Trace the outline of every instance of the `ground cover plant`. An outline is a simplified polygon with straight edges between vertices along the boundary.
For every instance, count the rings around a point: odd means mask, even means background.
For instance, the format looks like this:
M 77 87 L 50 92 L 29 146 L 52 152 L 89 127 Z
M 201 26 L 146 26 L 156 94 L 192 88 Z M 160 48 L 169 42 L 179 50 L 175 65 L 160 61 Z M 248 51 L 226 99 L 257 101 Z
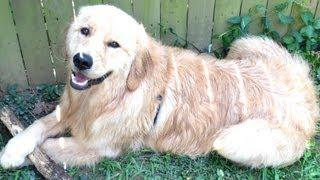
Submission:
M 206 156 L 193 159 L 185 156 L 179 156 L 168 153 L 160 154 L 154 152 L 149 149 L 144 149 L 134 152 L 130 152 L 114 160 L 106 159 L 91 167 L 67 167 L 67 172 L 75 179 L 150 179 L 252 179 L 320 179 L 320 143 L 319 124 L 318 126 L 318 134 L 309 142 L 307 150 L 301 159 L 291 166 L 283 168 L 274 168 L 252 169 L 240 166 L 227 160 L 213 152 Z M 308 10 L 303 8 L 298 17 L 287 16 L 282 12 L 292 4 L 297 4 L 297 2 L 291 0 L 277 5 L 267 11 L 263 6 L 258 5 L 252 8 L 248 13 L 241 16 L 231 17 L 228 21 L 230 25 L 229 29 L 223 33 L 214 36 L 214 41 L 221 42 L 222 48 L 212 50 L 217 57 L 223 57 L 227 52 L 230 45 L 235 39 L 250 34 L 250 26 L 253 21 L 261 21 L 263 25 L 263 32 L 258 35 L 268 36 L 283 44 L 286 48 L 292 52 L 298 53 L 308 61 L 312 69 L 312 75 L 317 86 L 318 93 L 320 90 L 320 19 L 315 19 Z M 10 86 L 4 95 L 0 96 L 0 108 L 6 105 L 11 107 L 14 112 L 18 117 L 26 126 L 32 123 L 36 119 L 52 111 L 57 103 L 63 89 L 63 85 L 42 85 L 22 91 L 15 86 Z M 11 170 L 7 170 L 0 168 L 0 179 L 41 179 L 41 176 L 34 167 L 30 166 L 19 169 Z M 284 25 L 288 25 L 292 26 L 286 34 L 282 36 L 271 25 L 271 15 L 276 15 L 278 21 Z M 0 122 L 0 149 L 4 146 L 11 137 L 9 132 Z M 299 22 L 300 26 L 293 26 Z M 184 45 L 174 44 L 178 46 L 187 46 Z M 174 30 L 167 32 L 174 33 Z

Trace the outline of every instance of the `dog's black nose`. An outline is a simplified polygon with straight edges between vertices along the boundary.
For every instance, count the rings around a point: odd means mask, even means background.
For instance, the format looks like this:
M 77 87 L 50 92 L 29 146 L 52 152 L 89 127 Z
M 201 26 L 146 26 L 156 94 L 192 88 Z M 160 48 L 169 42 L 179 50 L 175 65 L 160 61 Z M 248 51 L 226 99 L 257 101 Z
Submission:
M 77 53 L 77 54 L 73 56 L 73 62 L 76 67 L 80 70 L 84 70 L 89 69 L 92 67 L 93 61 L 91 56 L 87 54 L 83 53 Z

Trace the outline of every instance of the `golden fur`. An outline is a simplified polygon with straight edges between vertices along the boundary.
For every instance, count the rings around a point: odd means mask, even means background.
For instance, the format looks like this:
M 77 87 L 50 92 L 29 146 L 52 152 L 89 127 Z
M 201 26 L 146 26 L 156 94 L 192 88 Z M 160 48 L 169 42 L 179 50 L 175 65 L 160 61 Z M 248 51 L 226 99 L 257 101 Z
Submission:
M 237 40 L 232 46 L 226 59 L 220 60 L 204 55 L 199 55 L 191 51 L 165 46 L 148 36 L 143 27 L 129 16 L 113 6 L 100 5 L 81 8 L 78 16 L 70 27 L 67 39 L 67 48 L 70 58 L 80 50 L 93 55 L 94 65 L 85 75 L 90 78 L 97 78 L 112 69 L 113 74 L 101 83 L 83 91 L 76 90 L 67 84 L 59 105 L 53 113 L 39 120 L 24 132 L 10 141 L 2 153 L 1 162 L 3 167 L 12 167 L 20 165 L 26 155 L 32 151 L 36 144 L 40 144 L 54 160 L 71 165 L 91 164 L 106 156 L 111 158 L 116 157 L 127 150 L 148 147 L 160 152 L 166 151 L 193 156 L 204 155 L 212 151 L 216 151 L 223 156 L 234 161 L 251 167 L 280 166 L 291 164 L 301 157 L 306 147 L 306 143 L 314 134 L 319 112 L 314 86 L 309 76 L 309 67 L 300 57 L 290 54 L 284 49 L 269 39 L 257 37 L 248 37 Z M 72 137 L 49 138 L 68 128 L 72 130 Z M 93 34 L 88 37 L 82 37 L 79 33 L 79 29 L 84 26 L 89 26 Z M 118 41 L 121 47 L 117 49 L 110 49 L 104 45 L 111 39 Z M 21 142 L 27 142 L 19 149 L 29 149 L 24 151 L 15 151 Z M 161 107 L 155 125 L 154 120 L 159 103 Z M 76 69 L 70 60 L 70 71 Z M 157 99 L 158 95 L 163 96 L 162 100 Z

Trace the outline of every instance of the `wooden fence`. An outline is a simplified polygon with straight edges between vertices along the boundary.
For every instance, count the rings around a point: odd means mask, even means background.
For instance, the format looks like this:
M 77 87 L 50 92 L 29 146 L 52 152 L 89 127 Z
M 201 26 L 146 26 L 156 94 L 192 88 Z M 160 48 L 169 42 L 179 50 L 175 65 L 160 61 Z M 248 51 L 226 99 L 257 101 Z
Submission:
M 0 20 L 1 24 L 0 35 L 0 89 L 4 90 L 8 84 L 17 84 L 23 87 L 44 83 L 63 83 L 65 80 L 65 69 L 66 63 L 64 49 L 64 43 L 66 28 L 73 17 L 73 13 L 77 11 L 80 6 L 87 5 L 106 3 L 112 4 L 119 7 L 134 17 L 138 21 L 143 23 L 150 34 L 159 39 L 166 44 L 172 44 L 176 41 L 186 41 L 190 42 L 200 49 L 208 48 L 209 44 L 216 45 L 215 41 L 212 42 L 212 36 L 225 31 L 228 25 L 226 21 L 229 17 L 240 15 L 247 12 L 252 7 L 259 4 L 269 8 L 276 4 L 283 2 L 285 0 L 0 0 Z M 320 16 L 320 0 L 308 0 L 307 5 L 316 16 Z M 294 6 L 286 10 L 287 15 L 296 15 L 298 10 Z M 279 26 L 276 22 L 274 25 L 283 35 L 287 30 L 287 26 Z M 254 24 L 252 27 L 255 32 L 261 31 L 259 24 Z M 168 33 L 166 27 L 172 28 L 176 34 Z

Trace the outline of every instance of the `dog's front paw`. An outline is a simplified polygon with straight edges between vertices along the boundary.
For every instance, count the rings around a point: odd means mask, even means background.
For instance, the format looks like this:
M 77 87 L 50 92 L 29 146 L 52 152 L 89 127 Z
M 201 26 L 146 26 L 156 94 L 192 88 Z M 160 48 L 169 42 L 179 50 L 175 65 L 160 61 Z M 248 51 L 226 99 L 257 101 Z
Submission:
M 3 152 L 4 151 L 1 157 L 1 158 L 0 162 L 2 167 L 6 169 L 11 168 L 19 167 L 20 166 L 24 163 L 25 159 L 25 156 L 19 156 L 14 154 L 16 153 L 11 152 L 7 152 L 4 148 Z
M 3 168 L 13 168 L 21 166 L 24 164 L 26 156 L 33 151 L 33 150 L 36 146 L 36 142 L 32 141 L 32 139 L 25 137 L 21 135 L 17 135 L 17 136 L 11 139 L 3 150 L 1 151 L 0 156 L 0 163 Z

